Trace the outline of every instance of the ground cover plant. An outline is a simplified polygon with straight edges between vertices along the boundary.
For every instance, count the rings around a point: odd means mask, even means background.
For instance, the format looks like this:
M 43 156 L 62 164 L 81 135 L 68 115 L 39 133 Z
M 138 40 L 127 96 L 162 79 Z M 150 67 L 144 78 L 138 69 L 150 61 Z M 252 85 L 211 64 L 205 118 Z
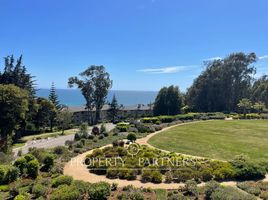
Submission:
M 160 133 L 156 135 L 149 140 L 149 144 L 161 149 L 192 155 L 224 160 L 231 160 L 235 155 L 239 155 L 243 154 L 248 156 L 252 161 L 261 162 L 268 159 L 267 153 L 268 149 L 267 143 L 268 137 L 267 131 L 268 127 L 268 124 L 266 120 L 232 120 L 230 121 L 222 120 L 214 121 L 207 121 L 191 124 L 187 124 L 184 126 L 175 127 L 166 131 Z

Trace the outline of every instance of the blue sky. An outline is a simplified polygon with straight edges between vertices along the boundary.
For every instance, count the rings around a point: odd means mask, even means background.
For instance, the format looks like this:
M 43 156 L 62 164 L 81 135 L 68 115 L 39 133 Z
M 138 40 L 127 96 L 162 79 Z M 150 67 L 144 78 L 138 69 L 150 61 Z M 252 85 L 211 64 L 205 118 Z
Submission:
M 0 58 L 13 53 L 16 57 L 23 53 L 24 63 L 32 74 L 36 76 L 38 87 L 43 88 L 49 88 L 53 80 L 58 88 L 67 88 L 68 77 L 76 75 L 91 64 L 104 65 L 114 81 L 113 89 L 120 90 L 157 90 L 163 86 L 174 84 L 179 86 L 184 92 L 203 69 L 203 61 L 210 58 L 223 57 L 232 52 L 241 51 L 248 53 L 255 52 L 261 58 L 256 65 L 258 69 L 257 77 L 268 72 L 268 30 L 267 22 L 268 18 L 268 0 L 251 1 L 247 0 L 201 0 L 74 0 L 0 0 Z

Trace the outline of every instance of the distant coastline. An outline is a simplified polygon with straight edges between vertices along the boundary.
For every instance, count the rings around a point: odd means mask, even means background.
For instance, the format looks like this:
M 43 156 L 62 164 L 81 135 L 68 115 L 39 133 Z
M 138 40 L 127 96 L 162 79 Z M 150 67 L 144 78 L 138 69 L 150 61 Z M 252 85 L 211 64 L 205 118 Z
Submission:
M 117 99 L 119 104 L 123 104 L 125 106 L 129 106 L 133 105 L 142 104 L 146 105 L 153 102 L 155 100 L 157 93 L 156 91 L 134 91 L 114 90 L 110 90 L 107 97 L 107 101 L 109 101 L 110 102 L 113 96 L 114 95 L 115 95 Z M 84 98 L 79 90 L 75 89 L 57 89 L 57 93 L 60 100 L 62 104 L 64 104 L 68 106 L 80 106 L 85 104 L 85 102 Z M 38 89 L 37 92 L 37 96 L 40 97 L 45 97 L 47 98 L 49 94 L 50 89 Z

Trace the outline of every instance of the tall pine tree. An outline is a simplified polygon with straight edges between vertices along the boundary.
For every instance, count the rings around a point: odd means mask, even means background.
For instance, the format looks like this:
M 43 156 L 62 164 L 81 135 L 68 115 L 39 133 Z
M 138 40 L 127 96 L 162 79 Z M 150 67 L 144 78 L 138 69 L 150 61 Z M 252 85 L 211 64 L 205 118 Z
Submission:
M 113 121 L 111 122 L 115 122 L 115 121 L 118 116 L 119 108 L 120 108 L 119 106 L 116 98 L 115 95 L 114 95 L 112 100 L 110 104 L 110 107 L 108 111 L 108 114 L 109 118 Z
M 61 110 L 62 107 L 59 100 L 58 99 L 58 95 L 56 93 L 56 89 L 53 81 L 52 83 L 52 87 L 51 85 L 50 93 L 48 99 L 53 103 L 55 107 L 58 111 Z
M 56 93 L 56 89 L 53 81 L 52 83 L 52 87 L 51 85 L 50 93 L 48 98 L 52 103 L 56 109 L 54 112 L 50 112 L 50 131 L 52 132 L 57 120 L 57 114 L 62 108 L 62 104 L 61 106 L 59 99 L 58 101 L 58 97 Z

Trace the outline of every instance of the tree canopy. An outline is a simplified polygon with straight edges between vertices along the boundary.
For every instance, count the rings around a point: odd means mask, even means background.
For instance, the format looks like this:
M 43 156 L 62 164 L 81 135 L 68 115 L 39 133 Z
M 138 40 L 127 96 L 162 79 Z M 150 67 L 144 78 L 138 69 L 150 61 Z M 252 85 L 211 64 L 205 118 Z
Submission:
M 29 95 L 34 96 L 36 91 L 33 78 L 35 78 L 28 73 L 26 68 L 22 63 L 22 54 L 16 61 L 13 55 L 12 55 L 4 58 L 4 69 L 2 73 L 0 71 L 0 84 L 13 84 L 18 87 L 28 91 Z
M 266 107 L 268 107 L 268 75 L 265 75 L 263 76 L 254 82 L 252 89 L 252 93 L 251 98 L 253 101 L 261 101 L 265 103 Z
M 250 98 L 250 93 L 251 85 L 253 81 L 252 75 L 256 74 L 255 73 L 255 68 L 252 64 L 256 62 L 256 57 L 255 53 L 246 54 L 242 53 L 233 53 L 225 58 L 206 63 L 206 70 L 196 79 L 194 81 L 193 85 L 188 89 L 186 97 L 187 104 L 195 111 L 207 112 L 224 111 L 235 111 L 240 100 L 244 98 Z
M 107 73 L 104 66 L 98 66 L 92 65 L 80 74 L 80 78 L 78 77 L 73 77 L 69 78 L 69 86 L 72 87 L 77 86 L 81 91 L 86 101 L 86 109 L 88 109 L 88 113 L 93 110 L 94 107 L 96 109 L 95 122 L 96 124 L 100 118 L 100 112 L 104 104 L 105 104 L 108 91 L 112 86 L 112 81 L 110 80 L 110 76 L 108 72 Z
M 25 116 L 28 109 L 28 92 L 25 90 L 21 89 L 18 87 L 10 84 L 6 85 L 0 84 L 0 130 L 1 140 L 5 141 L 4 142 L 4 146 L 0 147 L 0 151 L 2 151 L 7 152 L 9 148 L 11 139 L 13 132 L 17 129 L 19 124 L 21 120 L 25 119 Z
M 175 115 L 179 113 L 182 106 L 182 96 L 178 87 L 173 85 L 169 87 L 163 87 L 159 92 L 156 98 L 154 106 L 154 115 Z

